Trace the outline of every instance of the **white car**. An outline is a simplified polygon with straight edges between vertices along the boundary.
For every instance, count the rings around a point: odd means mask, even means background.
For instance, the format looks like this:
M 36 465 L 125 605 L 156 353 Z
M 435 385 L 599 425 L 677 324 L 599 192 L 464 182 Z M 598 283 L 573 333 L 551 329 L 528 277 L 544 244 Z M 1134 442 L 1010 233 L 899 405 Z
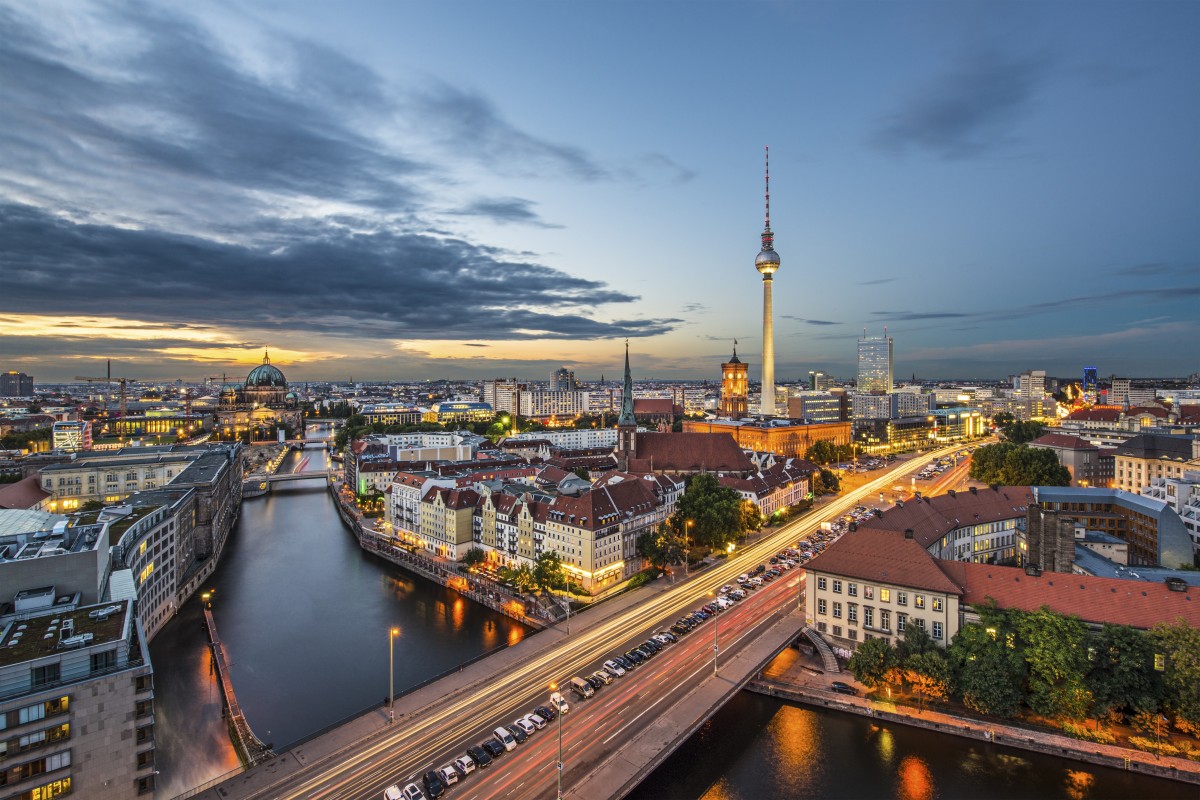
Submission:
M 497 727 L 493 732 L 493 737 L 504 747 L 505 751 L 510 752 L 516 748 L 517 744 L 511 733 L 506 729 L 502 727 Z
M 734 587 L 730 584 L 726 584 L 720 588 L 719 593 L 723 595 L 728 593 L 732 591 Z
M 514 721 L 514 725 L 521 729 L 527 736 L 532 735 L 537 729 L 536 725 L 525 716 Z
M 403 796 L 404 800 L 425 800 L 425 797 L 421 789 L 414 783 L 408 783 L 403 790 Z
M 560 714 L 567 714 L 570 710 L 570 706 L 561 693 L 556 691 L 552 692 L 549 699 L 552 707 Z
M 454 785 L 459 781 L 459 774 L 453 765 L 447 765 L 436 771 L 438 775 L 447 787 Z
M 626 670 L 614 661 L 610 660 L 604 662 L 603 666 L 606 672 L 616 677 L 621 677 L 626 674 Z
M 547 721 L 539 714 L 531 713 L 522 718 L 524 720 L 533 725 L 536 729 L 541 730 L 547 725 Z
M 384 792 L 384 800 L 403 800 L 403 795 L 399 785 L 393 785 L 386 788 Z
M 465 777 L 476 770 L 476 765 L 473 759 L 468 756 L 463 756 L 454 760 L 451 765 L 460 776 Z

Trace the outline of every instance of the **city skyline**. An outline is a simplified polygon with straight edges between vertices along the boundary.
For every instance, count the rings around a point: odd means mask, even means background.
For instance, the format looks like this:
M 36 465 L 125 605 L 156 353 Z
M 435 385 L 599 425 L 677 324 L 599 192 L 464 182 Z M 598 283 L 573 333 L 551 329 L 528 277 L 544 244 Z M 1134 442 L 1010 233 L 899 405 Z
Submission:
M 1200 164 L 1191 143 L 1200 131 L 1200 113 L 1189 99 L 1200 75 L 1200 55 L 1190 43 L 1200 12 L 1191 2 L 1025 5 L 907 3 L 861 8 L 812 3 L 578 5 L 512 4 L 289 6 L 249 3 L 179 12 L 164 4 L 0 4 L 7 80 L 0 82 L 0 265 L 7 283 L 0 304 L 0 365 L 52 383 L 95 372 L 111 357 L 115 373 L 153 380 L 245 374 L 267 348 L 292 379 L 533 378 L 565 365 L 584 381 L 619 374 L 625 337 L 641 378 L 717 380 L 735 338 L 756 382 L 762 366 L 760 277 L 753 269 L 762 222 L 762 146 L 772 149 L 772 226 L 788 265 L 774 286 L 776 379 L 803 379 L 811 369 L 849 378 L 861 332 L 894 337 L 896 376 L 994 378 L 1038 368 L 1065 378 L 1095 365 L 1101 376 L 1184 376 L 1200 368 L 1185 343 L 1200 335 L 1200 235 L 1191 219 Z

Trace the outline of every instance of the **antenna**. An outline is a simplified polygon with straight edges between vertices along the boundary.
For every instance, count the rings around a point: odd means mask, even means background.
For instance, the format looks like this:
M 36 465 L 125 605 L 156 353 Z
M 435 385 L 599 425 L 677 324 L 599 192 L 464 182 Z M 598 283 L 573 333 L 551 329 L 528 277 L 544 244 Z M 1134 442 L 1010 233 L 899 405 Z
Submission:
M 765 146 L 765 185 L 766 189 L 765 194 L 765 204 L 766 208 L 765 227 L 768 231 L 770 227 L 769 188 L 769 146 Z

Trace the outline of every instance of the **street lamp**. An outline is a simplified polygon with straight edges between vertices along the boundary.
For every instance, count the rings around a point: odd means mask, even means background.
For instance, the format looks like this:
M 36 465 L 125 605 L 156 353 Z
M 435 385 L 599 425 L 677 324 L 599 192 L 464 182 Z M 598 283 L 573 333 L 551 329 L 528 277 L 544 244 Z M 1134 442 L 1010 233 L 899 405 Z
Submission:
M 562 800 L 562 778 L 563 768 L 562 743 L 562 723 L 563 713 L 561 708 L 556 708 L 557 725 L 558 733 L 558 749 L 557 772 L 557 796 L 558 800 Z M 551 683 L 549 686 L 552 692 L 557 691 L 557 684 Z
M 685 533 L 684 558 L 685 576 L 689 574 L 688 566 L 689 546 L 689 536 L 690 528 L 694 525 L 694 521 L 689 519 L 685 521 Z
M 389 714 L 388 721 L 390 725 L 394 720 L 394 641 L 400 632 L 396 626 L 389 629 L 389 693 L 388 697 L 389 703 Z

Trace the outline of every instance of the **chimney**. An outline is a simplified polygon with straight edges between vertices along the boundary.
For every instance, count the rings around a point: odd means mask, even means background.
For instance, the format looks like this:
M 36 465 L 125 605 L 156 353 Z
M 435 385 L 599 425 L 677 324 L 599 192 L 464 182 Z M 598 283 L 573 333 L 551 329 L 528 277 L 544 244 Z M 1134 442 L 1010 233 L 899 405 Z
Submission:
M 912 528 L 907 528 L 904 532 L 904 538 L 910 540 L 914 539 L 914 532 Z

